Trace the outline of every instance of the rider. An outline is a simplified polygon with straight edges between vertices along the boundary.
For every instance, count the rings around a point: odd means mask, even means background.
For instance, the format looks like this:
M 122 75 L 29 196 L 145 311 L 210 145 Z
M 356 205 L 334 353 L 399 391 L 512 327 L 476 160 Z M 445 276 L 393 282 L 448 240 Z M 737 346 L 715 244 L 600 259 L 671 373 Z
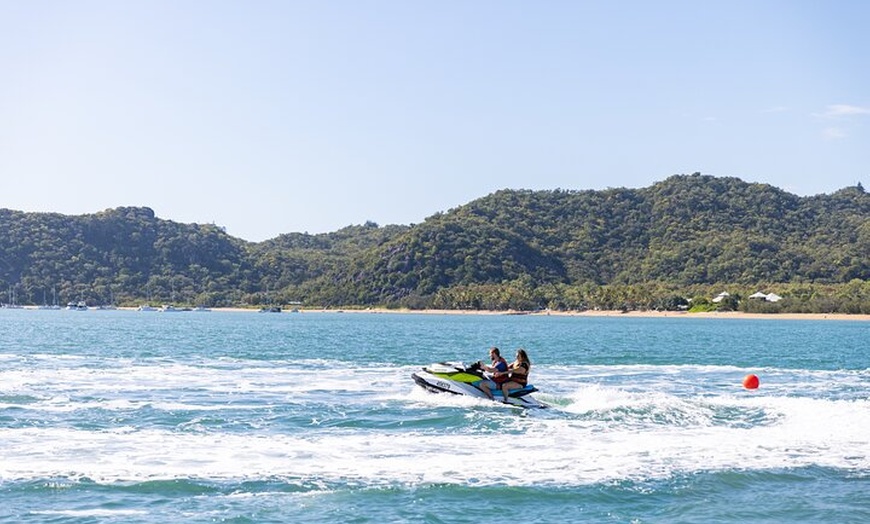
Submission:
M 506 361 L 500 354 L 500 350 L 496 347 L 490 347 L 489 354 L 493 364 L 489 366 L 481 363 L 481 368 L 488 372 L 493 373 L 493 379 L 484 379 L 476 384 L 490 400 L 494 399 L 491 390 L 497 388 L 500 383 L 508 379 L 507 374 L 497 375 L 500 373 L 506 373 L 508 370 L 508 365 Z
M 528 375 L 530 371 L 531 364 L 528 355 L 524 349 L 518 349 L 516 355 L 515 361 L 508 365 L 508 370 L 499 375 L 499 373 L 495 373 L 493 378 L 497 381 L 503 377 L 506 379 L 501 382 L 500 386 L 504 395 L 503 402 L 508 402 L 508 395 L 509 389 L 514 389 L 523 388 L 528 382 Z

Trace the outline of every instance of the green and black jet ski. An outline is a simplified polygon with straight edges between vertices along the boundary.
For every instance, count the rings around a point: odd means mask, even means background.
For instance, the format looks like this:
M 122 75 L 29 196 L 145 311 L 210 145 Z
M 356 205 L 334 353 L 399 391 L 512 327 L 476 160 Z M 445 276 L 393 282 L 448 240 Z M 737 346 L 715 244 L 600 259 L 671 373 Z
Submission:
M 415 382 L 422 387 L 433 392 L 444 392 L 469 396 L 486 399 L 486 394 L 477 386 L 481 381 L 490 377 L 483 371 L 479 362 L 468 365 L 458 362 L 440 362 L 426 366 L 411 375 Z M 506 403 L 523 407 L 534 408 L 543 408 L 547 406 L 534 398 L 531 393 L 538 391 L 534 386 L 529 384 L 521 388 L 510 390 Z M 492 391 L 495 401 L 505 402 L 501 389 L 497 388 Z

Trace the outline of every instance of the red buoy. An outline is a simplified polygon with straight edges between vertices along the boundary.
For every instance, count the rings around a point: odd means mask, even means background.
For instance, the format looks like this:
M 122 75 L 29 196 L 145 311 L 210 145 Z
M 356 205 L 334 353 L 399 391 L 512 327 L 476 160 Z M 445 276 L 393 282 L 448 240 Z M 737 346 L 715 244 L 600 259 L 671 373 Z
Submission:
M 757 389 L 760 383 L 758 375 L 753 374 L 747 374 L 744 378 L 742 383 L 745 389 Z

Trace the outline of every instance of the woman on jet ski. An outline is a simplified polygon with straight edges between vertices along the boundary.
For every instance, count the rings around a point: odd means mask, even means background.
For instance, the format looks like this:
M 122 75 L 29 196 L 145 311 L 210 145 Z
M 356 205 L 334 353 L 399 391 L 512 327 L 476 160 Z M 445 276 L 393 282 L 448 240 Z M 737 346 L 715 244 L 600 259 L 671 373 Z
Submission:
M 508 393 L 510 389 L 516 389 L 523 388 L 528 382 L 528 375 L 530 370 L 531 364 L 527 354 L 523 348 L 517 350 L 515 361 L 508 365 L 508 370 L 501 373 L 501 377 L 507 377 L 507 380 L 501 383 L 501 388 L 504 396 L 502 402 L 508 402 Z M 494 378 L 497 382 L 500 377 L 499 373 L 495 373 Z
M 500 374 L 508 371 L 508 365 L 506 361 L 500 354 L 500 350 L 496 347 L 491 347 L 489 353 L 492 363 L 491 367 L 480 363 L 480 367 L 486 371 L 493 373 L 493 380 L 489 379 L 484 379 L 476 384 L 491 401 L 493 399 L 492 389 L 497 388 L 499 384 L 507 379 L 507 375 L 501 375 L 498 379 L 494 378 Z

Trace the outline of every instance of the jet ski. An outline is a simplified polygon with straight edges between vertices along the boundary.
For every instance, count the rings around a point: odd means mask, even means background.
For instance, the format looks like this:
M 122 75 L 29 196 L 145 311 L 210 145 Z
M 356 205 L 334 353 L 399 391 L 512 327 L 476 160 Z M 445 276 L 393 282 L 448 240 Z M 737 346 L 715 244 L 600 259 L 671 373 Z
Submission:
M 486 399 L 485 393 L 476 385 L 482 380 L 490 378 L 483 370 L 479 361 L 468 366 L 460 362 L 442 362 L 431 364 L 410 375 L 418 385 L 430 391 L 439 393 L 444 392 L 471 396 Z M 544 408 L 548 406 L 533 398 L 530 394 L 539 390 L 531 385 L 527 385 L 521 388 L 509 390 L 507 404 L 530 408 Z M 504 401 L 503 394 L 499 387 L 492 391 L 495 401 L 500 402 Z

